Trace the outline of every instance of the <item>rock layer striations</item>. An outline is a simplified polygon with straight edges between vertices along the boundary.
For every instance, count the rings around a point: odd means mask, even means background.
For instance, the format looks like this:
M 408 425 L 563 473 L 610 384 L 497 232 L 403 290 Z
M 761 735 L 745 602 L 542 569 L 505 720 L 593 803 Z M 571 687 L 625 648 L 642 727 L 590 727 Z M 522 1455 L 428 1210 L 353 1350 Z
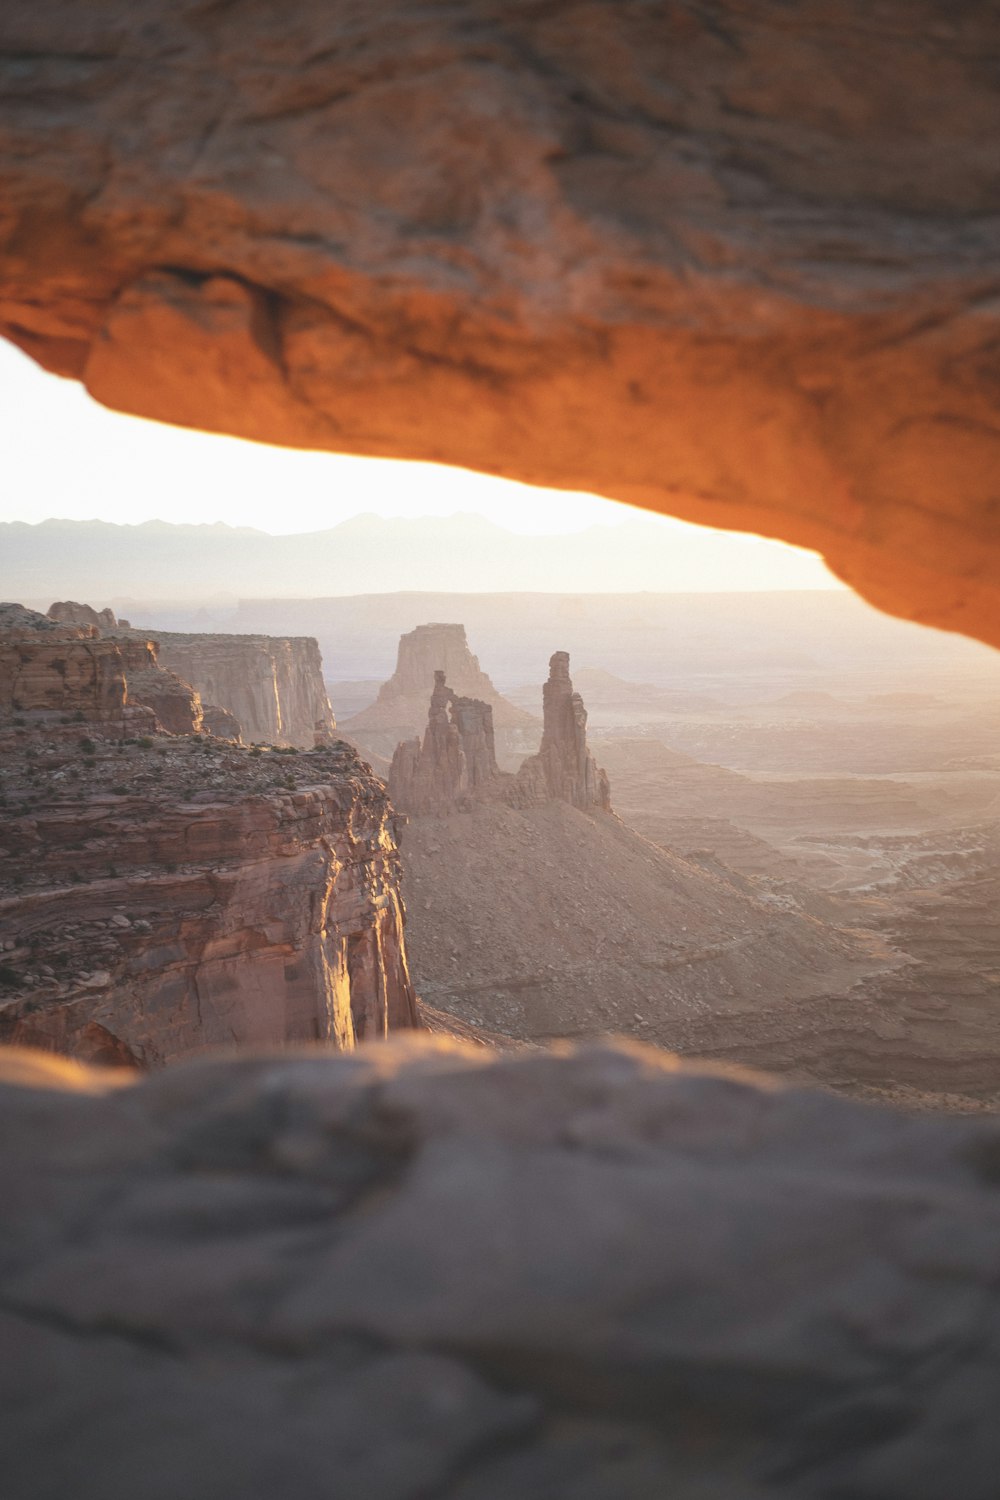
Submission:
M 156 632 L 162 664 L 193 684 L 206 702 L 217 705 L 235 718 L 246 741 L 309 748 L 335 737 L 336 724 L 323 681 L 321 654 L 315 640 L 308 637 L 280 637 Z
M 62 625 L 14 606 L 3 606 L 0 633 L 0 949 L 0 1040 L 41 1045 L 75 1055 L 156 1064 L 211 1045 L 323 1040 L 341 1048 L 418 1022 L 407 966 L 394 820 L 383 785 L 343 742 L 300 753 L 252 750 L 199 733 L 157 734 L 164 712 L 161 680 L 178 682 L 157 668 L 152 643 L 95 636 L 93 625 Z M 132 702 L 132 663 L 153 684 L 145 704 Z M 176 704 L 191 707 L 191 688 L 180 683 Z
M 247 741 L 309 748 L 332 739 L 336 726 L 324 684 L 319 646 L 313 638 L 166 632 L 133 628 L 127 620 L 117 621 L 111 609 L 98 612 L 87 605 L 68 601 L 52 604 L 47 615 L 54 621 L 73 623 L 117 640 L 131 663 L 132 696 L 164 708 L 159 721 L 171 734 L 198 731 L 207 714 L 209 732 Z M 150 665 L 169 675 L 158 678 L 137 675 Z M 187 715 L 180 701 L 185 692 L 194 699 Z M 143 662 L 142 649 L 151 650 L 151 659 Z

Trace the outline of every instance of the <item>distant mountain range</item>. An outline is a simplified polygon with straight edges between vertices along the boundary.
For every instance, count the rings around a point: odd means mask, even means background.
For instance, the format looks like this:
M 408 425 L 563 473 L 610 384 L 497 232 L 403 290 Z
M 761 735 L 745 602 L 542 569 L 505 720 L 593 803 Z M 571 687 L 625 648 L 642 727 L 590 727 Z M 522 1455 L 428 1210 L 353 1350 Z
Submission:
M 522 536 L 474 514 L 406 519 L 359 515 L 328 530 L 280 536 L 219 524 L 195 526 L 152 521 L 132 526 L 96 521 L 49 520 L 38 524 L 0 523 L 0 597 L 34 605 L 67 596 L 122 611 L 130 598 L 173 602 L 244 597 L 325 597 L 409 590 L 475 592 L 540 591 L 548 592 L 717 591 L 828 587 L 832 581 L 818 558 L 748 536 L 684 527 L 659 518 L 629 513 L 621 523 L 560 535 Z

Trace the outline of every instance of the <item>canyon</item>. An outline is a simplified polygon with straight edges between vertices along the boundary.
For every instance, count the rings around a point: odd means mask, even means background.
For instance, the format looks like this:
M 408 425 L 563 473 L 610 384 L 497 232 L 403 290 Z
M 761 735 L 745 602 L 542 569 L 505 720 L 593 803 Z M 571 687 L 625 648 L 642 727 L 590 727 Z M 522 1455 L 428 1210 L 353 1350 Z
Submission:
M 148 703 L 158 696 L 146 683 L 160 673 L 150 644 L 137 653 L 146 703 L 131 703 L 134 632 L 121 640 L 6 606 L 0 627 L 0 752 L 4 817 L 0 907 L 0 1038 L 80 1056 L 151 1066 L 209 1047 L 322 1040 L 338 1048 L 418 1022 L 406 961 L 394 818 L 383 785 L 342 741 L 299 754 L 294 748 L 254 749 L 194 731 L 164 733 Z
M 623 1032 L 692 1052 L 691 1035 L 700 1023 L 701 1050 L 726 1050 L 731 1016 L 765 1007 L 787 1016 L 809 999 L 828 1004 L 831 992 L 893 967 L 896 959 L 887 942 L 859 931 L 853 917 L 828 898 L 821 918 L 815 904 L 741 878 L 722 863 L 680 857 L 613 815 L 610 782 L 587 744 L 587 710 L 570 677 L 568 652 L 556 651 L 544 686 L 542 747 L 513 774 L 500 771 L 492 751 L 492 709 L 485 701 L 456 696 L 438 669 L 423 739 L 399 743 L 388 774 L 392 801 L 406 817 L 403 875 L 410 956 L 425 1023 L 432 1031 L 500 1046 Z M 742 1020 L 731 1033 L 734 1049 L 744 1039 Z
M 884 607 L 1000 643 L 995 512 L 997 294 L 994 135 L 997 20 L 993 7 L 924 0 L 831 3 L 524 6 L 492 0 L 456 7 L 286 5 L 36 4 L 0 17 L 0 330 L 42 363 L 120 409 L 272 442 L 449 462 L 568 487 L 818 547 L 839 574 Z M 4 1361 L 0 1456 L 11 1500 L 194 1494 L 211 1484 L 214 1500 L 268 1500 L 278 1486 L 315 1500 L 500 1500 L 508 1495 L 637 1500 L 994 1500 L 998 1461 L 997 1122 L 916 1118 L 629 1045 L 585 1045 L 515 1056 L 413 1038 L 355 1052 L 191 1060 L 151 1075 L 79 1066 L 11 1047 L 0 1058 L 5 1216 L 0 1241 Z M 820 864 L 903 876 L 909 943 L 935 913 L 958 960 L 978 945 L 984 998 L 992 891 L 958 822 L 941 819 L 939 846 L 902 821 L 872 842 L 823 839 Z M 69 683 L 85 728 L 131 714 L 121 656 L 92 635 L 41 642 L 2 657 L 11 734 Z M 958 868 L 969 853 L 969 879 L 931 893 L 909 881 Z M 994 752 L 977 747 L 957 774 L 961 801 Z M 550 806 L 608 832 L 613 819 L 556 801 Z M 729 731 L 718 721 L 688 732 L 719 747 Z M 804 822 L 791 840 L 810 867 Z M 792 732 L 822 755 L 823 733 Z

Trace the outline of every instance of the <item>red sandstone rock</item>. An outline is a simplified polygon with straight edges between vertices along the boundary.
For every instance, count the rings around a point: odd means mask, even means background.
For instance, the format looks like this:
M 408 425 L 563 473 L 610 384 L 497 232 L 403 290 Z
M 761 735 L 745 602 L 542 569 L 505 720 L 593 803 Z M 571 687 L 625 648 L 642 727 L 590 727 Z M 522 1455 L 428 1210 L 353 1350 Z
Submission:
M 436 672 L 424 739 L 400 742 L 392 759 L 389 776 L 389 787 L 394 806 L 406 814 L 437 814 L 450 812 L 474 799 L 495 796 L 504 782 L 497 766 L 491 705 L 481 700 L 457 696 L 446 683 L 444 670 Z
M 301 446 L 446 461 L 539 483 L 588 489 L 711 524 L 746 528 L 823 550 L 832 566 L 878 605 L 1000 642 L 1000 538 L 993 515 L 1000 454 L 994 369 L 998 327 L 994 65 L 1000 28 L 996 7 L 931 0 L 806 0 L 795 6 L 715 0 L 644 6 L 585 0 L 549 8 L 489 0 L 429 9 L 376 0 L 359 12 L 310 0 L 269 7 L 135 1 L 127 7 L 35 0 L 0 19 L 0 328 L 48 367 L 79 378 L 105 403 L 162 419 Z
M 160 664 L 195 686 L 204 701 L 217 706 L 230 715 L 230 731 L 234 726 L 246 741 L 308 748 L 335 738 L 336 724 L 323 681 L 321 656 L 317 642 L 311 637 L 278 637 L 156 632 Z
M 469 648 L 464 624 L 432 623 L 417 627 L 400 638 L 396 671 L 380 688 L 376 702 L 342 723 L 342 728 L 368 753 L 390 756 L 403 737 L 422 737 L 427 719 L 427 704 L 440 671 L 454 696 L 484 703 L 490 707 L 494 749 L 507 764 L 517 764 L 526 751 L 537 744 L 538 721 L 534 716 L 515 706 L 500 694 Z
M 94 625 L 57 624 L 34 612 L 17 605 L 0 605 L 0 714 L 43 710 L 63 715 L 80 714 L 89 720 L 121 723 L 126 701 L 124 664 L 120 650 L 114 642 L 100 638 Z
M 587 716 L 581 696 L 574 692 L 568 669 L 569 653 L 556 652 L 550 660 L 550 677 L 543 690 L 544 732 L 540 751 L 523 762 L 516 776 L 499 771 L 496 759 L 491 705 L 481 700 L 457 696 L 446 682 L 444 671 L 436 671 L 425 737 L 402 742 L 396 747 L 389 773 L 389 788 L 395 807 L 411 815 L 442 815 L 484 801 L 503 801 L 521 807 L 552 800 L 566 801 L 582 809 L 610 811 L 610 789 L 607 777 L 588 750 L 586 735 Z
M 110 608 L 99 612 L 87 605 L 69 601 L 51 605 L 49 619 L 83 625 L 119 641 L 128 663 L 132 697 L 154 708 L 163 727 L 173 733 L 190 733 L 202 728 L 206 704 L 215 730 L 224 738 L 240 739 L 244 729 L 248 741 L 310 748 L 333 737 L 336 726 L 323 681 L 319 644 L 311 638 L 194 634 L 133 629 L 127 621 L 117 621 Z M 186 694 L 191 701 L 188 708 L 182 702 Z M 162 676 L 148 674 L 158 667 Z
M 102 637 L 94 623 L 59 623 L 15 605 L 0 606 L 0 752 L 4 816 L 0 838 L 0 1040 L 44 1046 L 86 1057 L 159 1063 L 205 1045 L 321 1039 L 340 1047 L 416 1023 L 416 1001 L 407 971 L 394 822 L 383 784 L 344 745 L 319 747 L 310 754 L 250 751 L 201 737 L 201 701 L 188 683 L 157 667 L 156 646 L 137 632 Z M 87 619 L 80 606 L 63 606 L 68 618 Z M 175 732 L 154 741 L 158 726 Z
M 90 738 L 81 755 L 77 730 L 50 725 L 42 732 L 0 727 L 6 806 L 0 845 L 0 947 L 6 947 L 0 994 L 0 1039 L 93 1058 L 97 1035 L 105 1052 L 155 1065 L 204 1047 L 322 1040 L 341 1048 L 416 1023 L 416 1000 L 407 970 L 394 824 L 384 787 L 344 746 L 300 756 L 253 752 L 192 737 L 127 745 Z
M 525 761 L 517 775 L 518 786 L 528 791 L 530 800 L 554 798 L 584 809 L 610 810 L 610 788 L 607 775 L 597 764 L 588 747 L 586 734 L 587 714 L 580 694 L 575 692 L 569 673 L 569 653 L 559 651 L 551 656 L 549 677 L 543 688 L 544 733 L 539 753 Z

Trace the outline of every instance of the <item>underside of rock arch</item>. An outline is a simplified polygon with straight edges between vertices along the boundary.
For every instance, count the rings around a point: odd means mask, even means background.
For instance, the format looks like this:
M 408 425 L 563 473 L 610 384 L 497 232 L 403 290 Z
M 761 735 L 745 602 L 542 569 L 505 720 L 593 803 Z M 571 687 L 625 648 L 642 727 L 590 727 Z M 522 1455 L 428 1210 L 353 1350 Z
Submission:
M 96 0 L 7 6 L 0 22 L 0 332 L 112 407 L 270 442 L 459 464 L 542 484 L 585 489 L 718 526 L 750 529 L 821 550 L 834 569 L 877 605 L 999 643 L 1000 297 L 996 87 L 1000 26 L 995 7 L 980 0 L 801 0 L 656 0 L 471 0 L 463 5 L 313 0 Z

